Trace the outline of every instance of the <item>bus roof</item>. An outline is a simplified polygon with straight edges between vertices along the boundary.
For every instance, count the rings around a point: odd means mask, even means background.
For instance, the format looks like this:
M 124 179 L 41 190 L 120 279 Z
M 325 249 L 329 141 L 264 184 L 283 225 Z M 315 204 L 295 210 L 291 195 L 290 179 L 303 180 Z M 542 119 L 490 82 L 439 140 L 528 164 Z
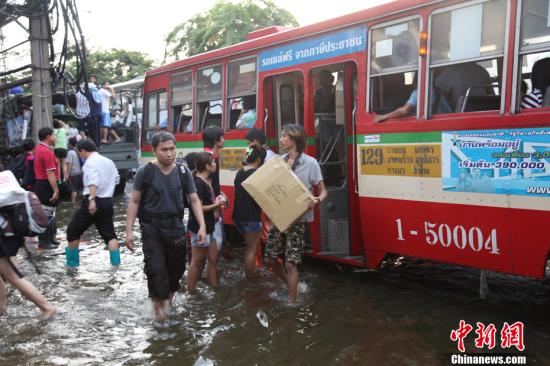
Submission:
M 302 38 L 348 26 L 374 20 L 375 19 L 389 16 L 427 5 L 444 1 L 445 0 L 398 0 L 385 4 L 309 25 L 287 29 L 280 27 L 281 31 L 241 42 L 233 45 L 188 57 L 146 72 L 146 77 L 148 77 L 177 69 L 185 68 L 198 64 L 263 48 L 271 47 L 278 44 Z

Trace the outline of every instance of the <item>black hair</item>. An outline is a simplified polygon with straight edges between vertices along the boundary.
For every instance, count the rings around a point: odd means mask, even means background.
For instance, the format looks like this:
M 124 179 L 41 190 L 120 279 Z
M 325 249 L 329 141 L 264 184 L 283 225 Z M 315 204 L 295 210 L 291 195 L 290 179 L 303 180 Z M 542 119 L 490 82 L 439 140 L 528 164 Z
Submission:
M 54 130 L 50 127 L 42 127 L 38 132 L 38 137 L 39 141 L 44 141 L 47 137 L 52 135 L 54 134 Z
M 184 158 L 184 159 L 189 170 L 194 170 L 196 169 L 195 162 L 196 157 L 197 159 L 198 154 L 197 152 L 189 152 Z
M 97 147 L 93 141 L 94 140 L 88 139 L 83 139 L 77 143 L 76 147 L 78 151 L 82 151 L 93 152 L 97 151 Z
M 245 139 L 249 141 L 256 140 L 262 145 L 265 145 L 267 141 L 266 135 L 262 129 L 255 128 L 251 128 L 247 133 L 245 137 Z
M 533 65 L 531 77 L 533 88 L 539 89 L 544 95 L 546 90 L 550 85 L 550 58 L 544 58 L 535 62 L 535 64 Z
M 245 156 L 243 163 L 244 163 L 248 164 L 253 163 L 259 158 L 260 158 L 260 164 L 263 164 L 266 155 L 266 151 L 263 147 L 251 146 L 253 147 L 249 147 L 246 151 Z
M 296 146 L 297 153 L 300 153 L 304 151 L 306 146 L 307 135 L 303 126 L 295 124 L 290 124 L 283 126 L 283 132 L 285 132 L 289 138 L 293 140 Z
M 249 110 L 252 109 L 256 109 L 256 96 L 254 95 L 251 95 L 243 97 L 242 105 L 243 103 L 243 109 Z
M 22 146 L 24 151 L 27 152 L 31 151 L 35 148 L 36 144 L 36 141 L 32 138 L 28 138 L 24 140 Z
M 77 141 L 76 137 L 72 137 L 68 139 L 68 143 L 69 145 L 74 147 L 76 146 L 78 141 Z
M 195 160 L 195 172 L 201 172 L 205 170 L 207 165 L 212 163 L 214 160 L 214 158 L 212 154 L 208 152 L 198 152 L 196 156 L 194 162 Z
M 173 141 L 175 145 L 176 144 L 176 140 L 174 135 L 172 133 L 164 131 L 162 131 L 154 134 L 152 137 L 151 143 L 153 148 L 156 149 L 161 142 Z
M 217 126 L 209 126 L 204 130 L 202 135 L 203 139 L 203 146 L 206 147 L 213 148 L 216 142 L 218 142 L 224 134 L 224 132 L 222 128 Z
M 90 80 L 92 78 L 96 78 L 97 80 L 97 75 L 95 74 L 90 74 L 89 78 L 90 76 Z
M 55 119 L 53 121 L 53 126 L 56 130 L 57 129 L 61 128 L 61 124 L 59 120 Z

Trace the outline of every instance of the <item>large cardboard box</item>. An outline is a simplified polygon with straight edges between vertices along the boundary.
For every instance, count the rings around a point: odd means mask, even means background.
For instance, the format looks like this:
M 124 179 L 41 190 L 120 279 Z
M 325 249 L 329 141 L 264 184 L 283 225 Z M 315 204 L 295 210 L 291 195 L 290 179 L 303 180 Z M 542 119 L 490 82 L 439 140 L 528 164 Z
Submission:
M 313 201 L 313 196 L 307 188 L 293 172 L 285 160 L 279 156 L 275 156 L 269 160 L 253 174 L 242 183 L 244 189 L 249 193 L 280 231 L 285 231 L 309 209 L 308 202 Z

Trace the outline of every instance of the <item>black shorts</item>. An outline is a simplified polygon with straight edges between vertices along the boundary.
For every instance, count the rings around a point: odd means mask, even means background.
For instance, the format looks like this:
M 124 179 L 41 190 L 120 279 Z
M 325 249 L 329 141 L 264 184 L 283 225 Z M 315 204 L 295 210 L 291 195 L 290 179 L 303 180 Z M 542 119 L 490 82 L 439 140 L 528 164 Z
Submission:
M 9 257 L 16 256 L 20 247 L 24 246 L 24 238 L 20 236 L 0 236 L 0 257 Z
M 165 300 L 169 298 L 169 294 L 177 291 L 180 287 L 180 281 L 185 271 L 186 265 L 186 251 L 187 239 L 185 233 L 181 235 L 173 235 L 168 236 L 160 230 L 158 225 L 153 222 L 149 223 L 145 223 L 141 224 L 144 259 L 144 271 L 147 277 L 149 294 L 150 297 L 157 300 Z
M 82 173 L 78 175 L 70 176 L 69 179 L 69 189 L 71 193 L 77 192 L 81 192 L 83 189 L 83 180 Z
M 67 157 L 68 150 L 64 148 L 56 148 L 55 150 L 54 148 L 54 153 L 57 158 L 63 159 Z
M 86 118 L 79 118 L 79 123 L 77 128 L 79 132 L 83 132 L 87 134 L 88 134 L 88 117 L 84 117 Z
M 41 203 L 45 206 L 55 207 L 58 203 L 52 203 L 49 201 L 53 194 L 53 190 L 48 180 L 36 180 L 34 186 L 34 192 L 37 196 Z
M 113 239 L 117 239 L 113 222 L 113 207 L 112 198 L 102 198 L 96 197 L 95 199 L 97 211 L 93 216 L 88 211 L 88 197 L 85 197 L 82 201 L 82 203 L 78 210 L 75 212 L 67 228 L 67 238 L 68 242 L 79 240 L 81 235 L 93 224 L 95 225 L 102 239 L 107 243 Z

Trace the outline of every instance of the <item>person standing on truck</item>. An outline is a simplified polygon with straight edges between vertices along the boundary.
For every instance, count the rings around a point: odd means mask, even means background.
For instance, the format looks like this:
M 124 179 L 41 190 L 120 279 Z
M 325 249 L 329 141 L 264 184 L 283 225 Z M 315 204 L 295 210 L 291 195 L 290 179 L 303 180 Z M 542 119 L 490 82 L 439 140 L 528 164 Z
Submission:
M 110 111 L 110 105 L 115 95 L 114 89 L 107 80 L 105 81 L 99 93 L 101 98 L 102 116 L 102 135 L 101 144 L 109 144 L 109 135 L 112 135 L 115 140 L 114 143 L 119 143 L 121 140 L 115 131 L 111 129 L 112 125 Z

